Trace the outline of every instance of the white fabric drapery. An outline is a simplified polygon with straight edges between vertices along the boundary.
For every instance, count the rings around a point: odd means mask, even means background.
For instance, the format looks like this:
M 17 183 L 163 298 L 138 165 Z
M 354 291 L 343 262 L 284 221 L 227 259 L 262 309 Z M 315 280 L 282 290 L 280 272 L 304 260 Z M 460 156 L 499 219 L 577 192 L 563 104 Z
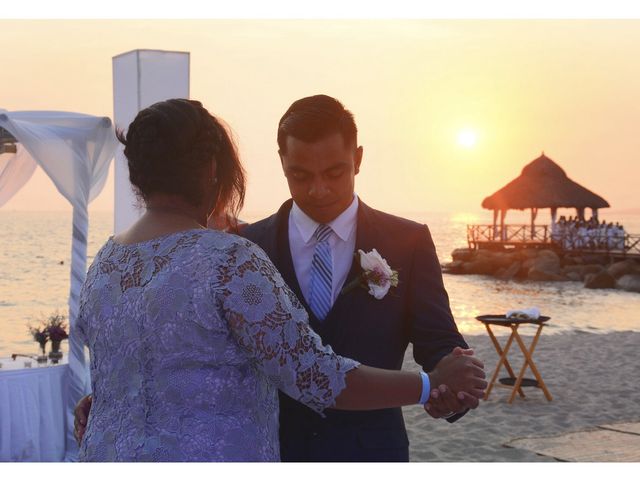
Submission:
M 65 436 L 61 434 L 65 427 L 65 404 L 69 370 L 67 365 L 39 368 L 37 367 L 11 371 L 1 371 L 0 376 L 0 461 L 21 462 L 45 462 L 60 461 L 65 455 Z
M 0 154 L 0 208 L 28 182 L 37 167 L 36 163 L 22 145 L 17 145 L 16 154 Z
M 0 174 L 0 206 L 11 198 L 29 179 L 32 174 L 36 164 L 44 170 L 60 192 L 73 206 L 72 250 L 69 307 L 69 322 L 72 327 L 77 319 L 79 294 L 86 275 L 86 262 L 88 223 L 88 204 L 100 193 L 106 181 L 109 166 L 117 144 L 111 119 L 70 112 L 35 111 L 10 112 L 0 109 L 0 126 L 9 132 L 17 141 L 17 153 L 1 153 Z M 77 446 L 73 436 L 73 406 L 88 389 L 83 346 L 71 335 L 69 341 L 69 376 L 66 412 L 66 436 L 65 459 L 73 460 L 77 453 Z

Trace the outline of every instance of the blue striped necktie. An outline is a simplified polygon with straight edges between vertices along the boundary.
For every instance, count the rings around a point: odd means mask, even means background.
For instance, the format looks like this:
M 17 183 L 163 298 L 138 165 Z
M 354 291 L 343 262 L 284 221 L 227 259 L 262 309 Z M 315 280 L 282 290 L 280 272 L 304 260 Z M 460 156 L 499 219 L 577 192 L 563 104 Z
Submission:
M 312 264 L 310 283 L 310 298 L 309 305 L 312 311 L 319 320 L 324 320 L 332 306 L 332 254 L 329 239 L 332 229 L 328 225 L 320 224 L 313 235 L 317 241 L 314 252 Z

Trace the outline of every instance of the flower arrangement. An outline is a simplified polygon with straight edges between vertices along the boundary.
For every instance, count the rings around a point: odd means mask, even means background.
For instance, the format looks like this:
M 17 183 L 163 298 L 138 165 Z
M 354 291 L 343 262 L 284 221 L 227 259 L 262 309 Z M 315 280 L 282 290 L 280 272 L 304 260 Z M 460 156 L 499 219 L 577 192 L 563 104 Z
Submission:
M 68 325 L 66 321 L 66 316 L 56 311 L 47 318 L 41 320 L 38 326 L 28 326 L 29 331 L 42 350 L 42 355 L 45 354 L 46 343 L 51 339 L 51 350 L 50 357 L 59 357 L 63 354 L 59 353 L 60 347 L 60 342 L 68 338 Z
M 42 350 L 42 353 L 44 356 L 46 343 L 48 342 L 49 338 L 48 334 L 44 325 L 38 326 L 33 326 L 29 325 L 28 327 L 29 331 L 33 338 L 39 345 Z
M 45 324 L 46 326 L 46 331 L 50 340 L 54 343 L 57 342 L 59 345 L 59 342 L 68 338 L 68 325 L 66 321 L 66 316 L 61 314 L 57 310 L 54 314 L 50 315 L 48 319 Z
M 346 293 L 354 288 L 359 286 L 367 289 L 369 294 L 379 300 L 385 297 L 391 287 L 397 287 L 399 282 L 399 275 L 398 271 L 391 269 L 386 261 L 379 253 L 374 249 L 366 254 L 363 250 L 359 250 L 355 253 L 356 259 L 359 263 L 361 268 L 361 273 L 351 283 L 344 287 L 342 293 Z

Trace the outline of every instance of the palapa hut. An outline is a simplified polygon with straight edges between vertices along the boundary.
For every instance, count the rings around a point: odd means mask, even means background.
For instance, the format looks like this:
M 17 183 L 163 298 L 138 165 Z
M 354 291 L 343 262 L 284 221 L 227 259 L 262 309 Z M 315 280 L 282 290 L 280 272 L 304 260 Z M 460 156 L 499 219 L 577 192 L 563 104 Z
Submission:
M 494 210 L 494 232 L 496 232 L 497 216 L 500 211 L 500 231 L 505 235 L 504 222 L 506 212 L 511 209 L 517 209 L 522 210 L 531 208 L 531 233 L 533 237 L 535 219 L 539 208 L 551 208 L 552 228 L 556 221 L 557 208 L 575 208 L 580 219 L 584 220 L 584 208 L 591 208 L 595 219 L 599 208 L 606 208 L 610 206 L 605 199 L 569 179 L 563 169 L 549 158 L 543 154 L 534 160 L 523 168 L 521 175 L 493 194 L 482 201 L 482 208 Z

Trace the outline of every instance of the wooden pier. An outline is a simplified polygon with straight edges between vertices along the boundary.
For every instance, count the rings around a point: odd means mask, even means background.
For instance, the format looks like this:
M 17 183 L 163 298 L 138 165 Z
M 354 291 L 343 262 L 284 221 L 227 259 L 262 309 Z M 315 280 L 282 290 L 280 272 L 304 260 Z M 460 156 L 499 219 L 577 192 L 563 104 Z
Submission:
M 528 248 L 551 249 L 563 254 L 586 254 L 605 255 L 617 259 L 633 258 L 640 259 L 640 235 L 627 233 L 617 236 L 586 234 L 581 236 L 573 234 L 564 234 L 552 233 L 549 225 L 541 225 L 520 224 L 516 225 L 467 225 L 467 239 L 469 248 L 474 249 L 508 250 Z

